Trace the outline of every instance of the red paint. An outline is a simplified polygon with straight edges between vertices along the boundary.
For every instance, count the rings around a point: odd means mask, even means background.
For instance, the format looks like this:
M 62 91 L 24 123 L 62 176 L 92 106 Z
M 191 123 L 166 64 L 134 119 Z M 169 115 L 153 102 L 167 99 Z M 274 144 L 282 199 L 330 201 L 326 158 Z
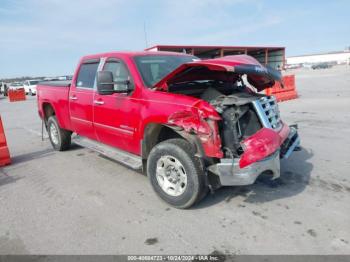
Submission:
M 250 56 L 244 55 L 236 55 L 232 56 L 227 56 L 219 58 L 198 61 L 194 62 L 186 63 L 180 66 L 162 79 L 157 83 L 153 86 L 160 90 L 168 90 L 168 85 L 172 83 L 176 80 L 178 82 L 188 81 L 192 78 L 198 80 L 202 78 L 206 80 L 210 79 L 217 80 L 226 80 L 227 82 L 228 77 L 238 77 L 234 74 L 229 75 L 224 72 L 235 72 L 237 66 L 254 66 L 258 70 L 264 71 L 267 69 L 261 65 L 257 60 Z M 258 91 L 260 91 L 274 84 L 274 81 L 268 74 L 264 75 L 258 75 L 250 74 L 248 80 L 249 82 L 253 82 Z M 186 74 L 186 70 L 191 69 L 199 69 L 198 74 L 194 73 Z M 200 71 L 204 66 L 209 71 Z M 218 72 L 212 72 L 210 71 L 220 71 Z M 233 79 L 230 80 L 234 81 Z
M 261 160 L 269 156 L 278 150 L 281 145 L 285 140 L 288 136 L 289 132 L 289 127 L 284 123 L 282 129 L 278 132 L 268 128 L 263 128 L 261 129 L 253 135 L 246 139 L 242 142 L 242 146 L 244 151 L 239 162 L 240 168 L 243 168 L 253 163 Z
M 183 128 L 186 132 L 191 133 L 197 134 L 199 138 L 202 143 L 203 149 L 207 156 L 212 157 L 221 158 L 223 157 L 223 153 L 221 149 L 221 140 L 219 134 L 218 127 L 215 121 L 220 120 L 220 116 L 218 115 L 216 111 L 212 111 L 205 107 L 205 101 L 201 101 L 198 103 L 199 107 L 192 107 L 191 109 L 182 111 L 178 111 L 170 115 L 168 119 L 169 124 L 178 126 Z
M 37 96 L 40 116 L 44 115 L 43 109 L 44 103 L 48 103 L 54 108 L 58 122 L 62 128 L 73 131 L 79 134 L 138 155 L 141 154 L 140 142 L 143 138 L 144 130 L 150 123 L 169 124 L 169 117 L 176 112 L 187 111 L 194 112 L 197 119 L 202 118 L 201 125 L 197 125 L 196 129 L 203 144 L 205 154 L 209 157 L 222 157 L 220 138 L 218 134 L 216 120 L 221 119 L 216 111 L 206 102 L 196 98 L 178 94 L 173 94 L 161 91 L 152 90 L 145 86 L 133 60 L 133 56 L 142 55 L 185 55 L 169 52 L 113 52 L 101 54 L 85 56 L 80 61 L 72 80 L 71 88 L 37 85 L 38 94 Z M 85 60 L 96 59 L 101 57 L 121 59 L 126 65 L 133 79 L 135 90 L 130 94 L 99 95 L 95 90 L 80 89 L 76 85 L 77 74 L 81 63 Z M 92 104 L 94 100 L 104 101 L 104 106 Z M 68 99 L 75 96 L 76 100 Z
M 144 138 L 144 130 L 150 124 L 161 124 L 178 126 L 188 132 L 193 132 L 199 137 L 206 156 L 219 158 L 223 157 L 217 123 L 221 118 L 211 105 L 200 99 L 184 95 L 165 92 L 161 90 L 150 89 L 145 85 L 132 57 L 142 55 L 165 55 L 182 56 L 186 54 L 167 52 L 112 52 L 86 56 L 81 59 L 73 77 L 71 87 L 65 87 L 37 85 L 37 93 L 39 116 L 44 117 L 44 105 L 48 104 L 53 107 L 58 121 L 61 127 L 79 134 L 141 156 L 141 142 Z M 135 89 L 129 94 L 100 95 L 93 89 L 83 89 L 76 86 L 78 72 L 82 61 L 102 58 L 115 58 L 124 62 L 130 73 Z M 211 70 L 222 72 L 233 71 L 233 66 L 239 64 L 260 65 L 255 59 L 244 56 L 233 57 L 189 63 L 181 66 L 167 77 L 169 79 L 186 68 L 194 66 L 204 66 Z M 95 105 L 94 101 L 104 102 L 104 105 Z M 162 80 L 159 85 L 164 85 L 168 81 Z

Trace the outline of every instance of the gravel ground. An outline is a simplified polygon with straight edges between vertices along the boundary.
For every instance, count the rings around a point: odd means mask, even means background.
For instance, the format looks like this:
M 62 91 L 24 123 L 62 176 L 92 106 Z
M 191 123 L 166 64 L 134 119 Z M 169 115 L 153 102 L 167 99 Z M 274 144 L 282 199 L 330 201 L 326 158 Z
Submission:
M 293 154 L 289 160 L 282 162 L 282 177 L 272 182 L 263 176 L 252 186 L 222 188 L 190 210 L 177 210 L 160 201 L 153 192 L 146 177 L 87 149 L 76 146 L 65 152 L 54 152 L 47 138 L 42 142 L 40 136 L 41 124 L 37 113 L 35 96 L 23 102 L 9 103 L 4 97 L 0 101 L 0 110 L 12 158 L 13 164 L 0 169 L 0 254 L 209 254 L 213 252 L 236 254 L 350 254 L 350 173 L 350 68 L 344 66 L 323 70 L 295 70 L 300 99 L 280 103 L 281 114 L 286 123 L 298 123 L 303 149 Z

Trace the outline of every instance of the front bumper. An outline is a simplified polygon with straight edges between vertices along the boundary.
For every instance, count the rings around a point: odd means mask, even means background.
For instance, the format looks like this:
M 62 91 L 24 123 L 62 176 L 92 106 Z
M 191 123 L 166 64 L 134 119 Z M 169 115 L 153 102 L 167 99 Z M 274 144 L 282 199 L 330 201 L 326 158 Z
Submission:
M 300 138 L 297 131 L 297 126 L 290 126 L 290 132 L 288 136 L 281 146 L 281 149 L 280 156 L 282 159 L 286 159 L 290 156 L 292 152 L 298 149 L 300 145 Z
M 290 132 L 286 140 L 282 144 L 280 149 L 276 151 L 271 155 L 262 160 L 253 163 L 243 168 L 239 167 L 240 158 L 232 159 L 227 158 L 221 159 L 220 163 L 215 164 L 208 167 L 208 170 L 219 177 L 220 183 L 223 186 L 245 185 L 249 185 L 254 183 L 259 175 L 263 173 L 268 171 L 272 173 L 272 179 L 280 178 L 280 158 L 286 159 L 290 156 L 292 152 L 298 148 L 300 144 L 300 139 L 297 132 L 296 128 L 290 126 Z

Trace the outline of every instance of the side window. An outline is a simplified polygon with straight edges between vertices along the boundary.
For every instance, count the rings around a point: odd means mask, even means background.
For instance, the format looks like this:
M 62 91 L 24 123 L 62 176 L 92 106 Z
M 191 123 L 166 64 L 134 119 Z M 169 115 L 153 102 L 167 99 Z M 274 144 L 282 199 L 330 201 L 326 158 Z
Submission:
M 120 81 L 131 80 L 130 77 L 130 75 L 127 68 L 126 67 L 122 62 L 116 61 L 107 61 L 104 66 L 104 71 L 110 71 L 113 73 L 114 81 Z M 115 90 L 122 90 L 126 89 L 126 85 L 124 84 L 115 84 L 114 87 Z
M 97 63 L 85 63 L 81 65 L 78 75 L 76 85 L 78 87 L 87 88 L 91 88 L 91 90 L 94 86 L 96 74 L 99 63 L 95 62 Z

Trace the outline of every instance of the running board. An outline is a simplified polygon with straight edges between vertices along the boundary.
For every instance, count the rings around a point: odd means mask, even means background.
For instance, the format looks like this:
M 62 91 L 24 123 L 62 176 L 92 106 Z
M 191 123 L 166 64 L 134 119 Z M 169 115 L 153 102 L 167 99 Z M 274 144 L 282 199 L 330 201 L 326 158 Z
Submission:
M 140 170 L 142 167 L 142 161 L 141 157 L 121 150 L 115 148 L 87 138 L 76 135 L 76 136 L 72 137 L 72 142 L 73 142 L 78 145 L 92 150 L 97 152 L 107 157 L 126 165 L 131 168 L 136 170 Z

